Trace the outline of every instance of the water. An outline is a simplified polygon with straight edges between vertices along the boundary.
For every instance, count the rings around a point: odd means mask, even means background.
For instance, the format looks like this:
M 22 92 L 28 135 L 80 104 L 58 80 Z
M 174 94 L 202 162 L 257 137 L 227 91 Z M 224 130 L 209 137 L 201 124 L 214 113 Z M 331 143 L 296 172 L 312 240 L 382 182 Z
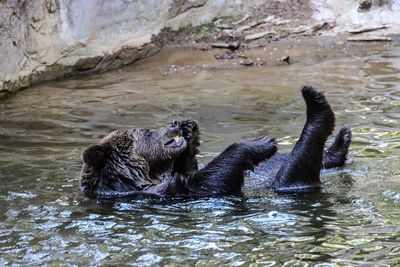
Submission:
M 341 266 L 400 265 L 400 172 L 398 167 L 400 148 L 400 47 L 380 45 L 353 48 L 281 48 L 269 51 L 255 51 L 267 64 L 260 67 L 245 68 L 231 62 L 215 62 L 212 52 L 199 52 L 183 50 L 169 50 L 133 66 L 109 73 L 46 83 L 23 91 L 0 102 L 0 175 L 2 184 L 0 191 L 0 265 L 114 265 L 123 264 L 139 266 L 177 265 L 200 266 L 327 266 L 336 264 Z M 94 143 L 113 129 L 128 127 L 158 127 L 174 119 L 193 118 L 199 121 L 202 129 L 201 163 L 205 163 L 233 141 L 268 133 L 278 138 L 280 151 L 289 151 L 299 135 L 305 119 L 304 104 L 298 89 L 304 82 L 324 90 L 336 114 L 338 127 L 346 122 L 354 131 L 349 163 L 345 168 L 324 172 L 322 177 L 325 187 L 321 193 L 308 195 L 276 195 L 257 187 L 257 177 L 250 177 L 246 184 L 247 198 L 215 198 L 187 201 L 150 200 L 118 201 L 97 201 L 85 199 L 78 194 L 78 177 L 81 165 L 80 154 L 85 147 Z M 286 52 L 294 56 L 294 65 L 284 66 L 269 60 L 275 55 Z

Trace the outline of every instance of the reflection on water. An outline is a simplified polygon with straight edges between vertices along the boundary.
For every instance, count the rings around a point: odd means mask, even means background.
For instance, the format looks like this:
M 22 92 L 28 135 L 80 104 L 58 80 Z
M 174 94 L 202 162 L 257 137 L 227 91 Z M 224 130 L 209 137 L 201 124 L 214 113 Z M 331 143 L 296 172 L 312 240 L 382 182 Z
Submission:
M 370 51 L 364 55 L 327 57 L 317 60 L 303 60 L 289 66 L 267 66 L 252 68 L 242 68 L 229 62 L 218 65 L 206 64 L 213 61 L 212 54 L 189 51 L 167 51 L 138 65 L 110 73 L 43 84 L 24 91 L 0 102 L 0 175 L 2 183 L 0 190 L 0 264 L 38 265 L 59 263 L 85 265 L 130 263 L 137 266 L 158 265 L 193 265 L 272 266 L 326 263 L 348 266 L 400 264 L 400 173 L 398 166 L 400 151 L 400 50 L 395 47 L 386 50 Z M 326 171 L 323 175 L 324 191 L 314 195 L 276 195 L 257 187 L 257 177 L 249 177 L 246 187 L 247 198 L 214 198 L 182 202 L 153 200 L 90 201 L 77 194 L 81 150 L 114 129 L 128 127 L 158 127 L 173 119 L 194 118 L 200 122 L 203 134 L 201 163 L 207 162 L 225 147 L 236 140 L 268 133 L 279 138 L 281 150 L 289 150 L 298 136 L 305 118 L 304 107 L 298 88 L 302 83 L 308 83 L 324 90 L 336 113 L 337 125 L 348 123 L 354 130 L 350 164 L 339 170 Z

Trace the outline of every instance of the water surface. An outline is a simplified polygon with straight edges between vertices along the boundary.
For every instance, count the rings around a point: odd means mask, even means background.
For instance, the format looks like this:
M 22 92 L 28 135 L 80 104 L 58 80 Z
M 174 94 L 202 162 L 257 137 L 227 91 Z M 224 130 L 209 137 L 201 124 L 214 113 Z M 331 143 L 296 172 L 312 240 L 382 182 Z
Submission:
M 303 48 L 291 66 L 270 62 L 273 52 L 260 50 L 255 53 L 268 63 L 263 66 L 246 68 L 239 66 L 236 61 L 216 62 L 212 52 L 200 52 L 189 50 L 169 50 L 133 66 L 109 73 L 45 83 L 20 92 L 0 102 L 0 265 L 41 265 L 45 264 L 88 265 L 112 265 L 123 264 L 141 266 L 175 265 L 202 266 L 294 266 L 329 264 L 342 266 L 391 265 L 400 264 L 400 173 L 399 169 L 400 139 L 400 47 L 379 45 L 348 51 L 345 47 L 315 51 L 311 48 Z M 162 200 L 106 201 L 89 201 L 78 194 L 78 177 L 81 165 L 80 154 L 85 147 L 94 143 L 113 129 L 132 127 L 159 127 L 172 120 L 190 118 L 198 120 L 202 130 L 201 163 L 206 163 L 232 142 L 244 138 L 267 134 L 278 137 L 280 151 L 289 151 L 299 136 L 305 117 L 305 108 L 298 89 L 304 83 L 324 90 L 335 112 L 338 126 L 348 123 L 354 131 L 349 163 L 345 167 L 324 172 L 322 177 L 325 187 L 321 193 L 308 195 L 276 195 L 257 187 L 257 177 L 249 178 L 246 185 L 247 198 L 212 198 L 181 202 Z M 275 49 L 276 53 L 297 53 L 292 50 Z

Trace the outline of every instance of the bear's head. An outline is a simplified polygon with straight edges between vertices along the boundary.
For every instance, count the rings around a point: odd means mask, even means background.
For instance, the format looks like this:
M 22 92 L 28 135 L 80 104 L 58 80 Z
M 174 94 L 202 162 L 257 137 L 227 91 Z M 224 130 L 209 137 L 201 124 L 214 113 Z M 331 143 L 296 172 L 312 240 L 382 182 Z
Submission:
M 130 192 L 143 190 L 145 188 L 159 182 L 160 176 L 164 173 L 171 170 L 175 159 L 186 149 L 187 145 L 186 140 L 181 136 L 182 132 L 180 127 L 180 123 L 174 121 L 170 124 L 157 130 L 143 129 L 137 129 L 117 130 L 112 132 L 95 145 L 90 146 L 84 151 L 82 156 L 84 163 L 80 178 L 80 186 L 85 195 L 92 197 L 107 197 L 122 196 Z

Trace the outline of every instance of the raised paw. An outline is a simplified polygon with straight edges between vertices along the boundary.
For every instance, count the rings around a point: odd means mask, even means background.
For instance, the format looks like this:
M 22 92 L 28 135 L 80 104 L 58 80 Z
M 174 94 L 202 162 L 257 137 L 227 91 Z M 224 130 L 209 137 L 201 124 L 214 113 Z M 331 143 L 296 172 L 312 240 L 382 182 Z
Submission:
M 334 126 L 335 121 L 335 117 L 333 112 L 326 98 L 323 93 L 317 90 L 310 86 L 302 86 L 302 94 L 307 106 L 307 122 L 314 128 L 319 130 L 312 132 L 318 133 L 324 136 L 328 137 L 332 133 Z
M 323 156 L 323 168 L 327 169 L 337 167 L 343 166 L 345 163 L 351 141 L 352 135 L 351 129 L 347 126 L 343 126 L 339 131 L 335 138 L 334 142 L 332 144 L 325 152 Z
M 185 120 L 180 122 L 180 126 L 182 131 L 183 136 L 190 136 L 194 134 L 198 134 L 199 132 L 199 130 L 197 122 L 194 120 Z
M 200 134 L 198 125 L 196 121 L 192 120 L 185 120 L 178 123 L 180 127 L 181 135 L 186 139 L 187 147 L 183 153 L 175 160 L 174 165 L 172 171 L 172 176 L 176 173 L 187 175 L 197 170 L 198 168 L 198 162 L 195 155 L 199 154 L 199 149 L 197 148 L 200 144 Z
M 265 136 L 261 136 L 256 138 L 242 141 L 243 144 L 247 146 L 247 151 L 252 158 L 254 164 L 258 164 L 261 161 L 269 158 L 275 154 L 277 150 L 277 143 L 275 138 L 273 137 Z
M 348 147 L 351 141 L 352 135 L 351 129 L 347 126 L 343 126 L 340 130 L 338 134 L 338 136 L 341 136 L 343 141 L 343 144 Z
M 185 139 L 188 144 L 188 148 L 189 146 L 194 152 L 198 152 L 199 151 L 195 148 L 200 145 L 200 134 L 198 125 L 196 121 L 194 120 L 185 120 L 180 122 L 180 126 L 182 133 L 182 135 Z

